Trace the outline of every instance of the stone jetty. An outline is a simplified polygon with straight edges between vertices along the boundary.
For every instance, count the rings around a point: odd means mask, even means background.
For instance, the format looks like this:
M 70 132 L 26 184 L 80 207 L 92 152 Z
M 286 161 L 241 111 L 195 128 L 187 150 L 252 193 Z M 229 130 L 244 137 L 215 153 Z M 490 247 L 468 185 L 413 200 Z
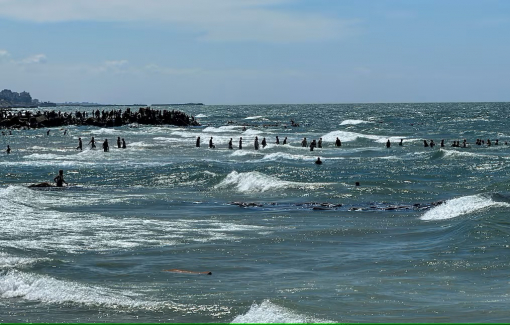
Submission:
M 0 110 L 0 127 L 5 128 L 36 128 L 59 127 L 70 125 L 84 126 L 115 127 L 131 124 L 160 125 L 193 126 L 200 126 L 193 116 L 188 115 L 183 112 L 174 110 L 156 110 L 149 107 L 142 107 L 134 110 L 128 108 L 124 110 L 106 110 L 76 111 L 73 113 L 57 111 L 39 111 L 35 112 L 25 111 Z

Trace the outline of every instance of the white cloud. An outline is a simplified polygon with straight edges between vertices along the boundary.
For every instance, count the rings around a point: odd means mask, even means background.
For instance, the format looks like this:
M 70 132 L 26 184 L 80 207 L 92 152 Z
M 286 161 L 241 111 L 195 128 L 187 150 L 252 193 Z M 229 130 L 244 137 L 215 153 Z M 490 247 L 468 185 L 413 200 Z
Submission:
M 135 0 L 44 0 L 0 0 L 0 16 L 12 19 L 45 23 L 50 22 L 85 21 L 120 22 L 169 23 L 173 28 L 188 29 L 201 36 L 202 40 L 223 41 L 251 41 L 288 42 L 333 39 L 352 34 L 356 20 L 346 21 L 314 13 L 281 10 L 275 6 L 293 3 L 289 0 L 147 0 L 143 1 Z
M 18 63 L 26 65 L 31 65 L 35 64 L 46 63 L 47 59 L 46 55 L 42 54 L 37 54 L 28 57 L 18 62 Z

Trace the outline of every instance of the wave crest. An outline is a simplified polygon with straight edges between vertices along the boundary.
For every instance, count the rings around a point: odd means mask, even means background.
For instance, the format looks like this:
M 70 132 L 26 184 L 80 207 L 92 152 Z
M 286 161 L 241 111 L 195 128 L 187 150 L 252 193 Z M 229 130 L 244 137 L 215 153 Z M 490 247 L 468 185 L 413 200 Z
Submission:
M 510 207 L 509 203 L 492 201 L 492 199 L 481 195 L 473 195 L 471 196 L 466 196 L 448 200 L 444 203 L 426 212 L 420 219 L 428 221 L 435 220 L 444 220 L 453 218 L 472 213 L 490 207 Z

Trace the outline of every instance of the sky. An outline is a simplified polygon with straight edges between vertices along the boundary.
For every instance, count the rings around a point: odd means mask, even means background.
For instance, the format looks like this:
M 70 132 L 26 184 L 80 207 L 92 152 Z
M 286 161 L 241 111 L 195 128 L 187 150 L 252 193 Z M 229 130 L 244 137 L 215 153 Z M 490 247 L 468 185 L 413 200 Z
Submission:
M 57 102 L 94 102 L 108 104 L 146 104 L 199 102 L 219 105 L 260 104 L 412 102 L 477 102 L 510 101 L 510 1 L 504 0 L 143 0 L 0 0 L 0 89 L 30 92 L 33 98 Z

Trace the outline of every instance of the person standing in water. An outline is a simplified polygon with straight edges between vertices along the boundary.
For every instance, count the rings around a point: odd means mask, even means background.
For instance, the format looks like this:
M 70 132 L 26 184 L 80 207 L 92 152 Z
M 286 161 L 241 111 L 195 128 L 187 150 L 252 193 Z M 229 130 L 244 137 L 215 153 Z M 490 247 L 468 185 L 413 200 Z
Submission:
M 215 148 L 215 145 L 213 143 L 213 137 L 210 137 L 209 144 L 209 148 Z
M 279 138 L 280 137 L 276 136 L 276 144 L 279 145 L 280 143 Z
M 318 149 L 319 148 L 322 148 L 322 138 L 320 138 L 317 144 Z
M 117 144 L 118 148 L 121 148 L 121 139 L 119 136 L 117 139 Z
M 103 148 L 104 152 L 108 152 L 109 150 L 109 146 L 108 141 L 109 140 L 105 139 L 102 146 L 103 146 Z
M 263 147 L 264 149 L 267 144 L 265 137 L 264 137 L 261 143 Z
M 239 142 L 239 149 L 242 149 L 242 137 L 240 137 Z
M 232 139 L 231 137 L 228 143 L 228 149 L 233 149 Z
M 196 140 L 196 147 L 200 147 L 200 136 L 198 136 Z
M 80 136 L 78 140 L 79 144 L 78 142 L 78 147 L 76 149 L 77 151 L 78 149 L 82 151 L 82 140 Z
M 389 138 L 386 143 L 386 148 L 390 148 L 391 144 Z
M 125 149 L 126 149 L 126 143 L 123 137 L 122 140 L 122 148 Z
M 301 145 L 303 147 L 308 147 L 308 146 L 307 142 L 306 137 L 302 140 Z
M 315 162 L 315 164 L 319 164 L 318 165 L 322 164 L 322 160 L 321 162 L 320 158 L 319 156 Z
M 286 145 L 287 143 L 287 137 L 285 137 L 283 143 L 283 145 Z
M 258 138 L 256 135 L 254 142 L 254 146 L 255 150 L 259 150 L 259 145 Z
M 10 146 L 8 144 L 7 147 L 6 153 L 9 154 L 10 154 L 11 150 Z
M 91 149 L 95 149 L 96 148 L 95 141 L 94 137 L 92 137 L 90 142 L 88 143 L 91 144 Z
M 335 142 L 335 146 L 337 147 L 341 147 L 341 142 L 339 138 L 337 137 Z
M 56 181 L 56 186 L 59 187 L 63 187 L 63 183 L 65 183 L 67 186 L 68 184 L 64 179 L 63 174 L 63 170 L 59 170 L 59 174 L 54 178 L 55 183 Z

